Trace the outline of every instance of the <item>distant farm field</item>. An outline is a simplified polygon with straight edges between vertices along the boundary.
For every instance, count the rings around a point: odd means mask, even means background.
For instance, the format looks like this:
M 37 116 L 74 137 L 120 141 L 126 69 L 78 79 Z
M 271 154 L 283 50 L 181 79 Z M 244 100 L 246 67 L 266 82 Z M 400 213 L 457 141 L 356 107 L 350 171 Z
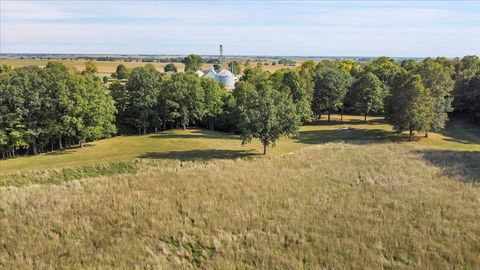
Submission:
M 151 64 L 155 66 L 158 70 L 163 72 L 165 65 L 170 64 L 167 62 L 163 63 L 155 62 L 135 62 L 113 61 L 95 61 L 98 68 L 98 72 L 105 75 L 115 72 L 118 65 L 123 64 L 128 68 L 132 68 L 141 66 L 145 66 L 147 64 Z M 9 58 L 0 58 L 0 65 L 5 64 L 10 65 L 13 67 L 19 67 L 33 65 L 42 67 L 46 66 L 49 60 L 39 59 L 31 59 Z M 54 61 L 59 61 L 63 63 L 68 67 L 75 70 L 80 71 L 84 70 L 86 60 L 67 60 L 55 59 Z M 272 65 L 271 60 L 269 62 L 261 62 L 263 69 L 269 71 L 273 72 L 280 69 L 285 68 L 292 68 L 292 66 L 276 65 Z M 173 63 L 177 68 L 180 72 L 184 70 L 184 64 L 180 63 Z M 204 64 L 202 69 L 206 70 L 210 68 L 213 64 Z M 251 67 L 255 67 L 258 63 L 252 61 L 250 64 Z M 245 69 L 244 62 L 241 63 L 242 70 Z M 223 68 L 227 68 L 227 63 L 223 63 Z M 268 63 L 268 65 L 264 64 Z

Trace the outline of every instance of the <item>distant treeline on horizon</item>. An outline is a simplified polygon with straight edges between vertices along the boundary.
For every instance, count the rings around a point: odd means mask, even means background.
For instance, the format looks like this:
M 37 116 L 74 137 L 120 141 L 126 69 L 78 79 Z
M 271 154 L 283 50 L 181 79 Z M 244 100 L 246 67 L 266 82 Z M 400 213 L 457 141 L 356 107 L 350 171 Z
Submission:
M 134 61 L 143 62 L 181 62 L 183 58 L 188 55 L 182 54 L 60 54 L 38 53 L 1 53 L 0 57 L 8 58 L 31 59 L 39 59 L 48 60 L 52 59 L 69 60 L 85 60 L 108 61 L 121 61 L 130 62 Z M 330 60 L 352 60 L 361 62 L 375 60 L 379 56 L 297 56 L 267 55 L 225 55 L 221 58 L 225 60 L 240 60 L 263 61 L 289 59 L 292 60 Z M 204 58 L 206 63 L 213 62 L 219 58 L 219 55 L 200 55 Z M 389 57 L 398 61 L 409 59 L 411 59 L 419 61 L 429 57 Z M 449 59 L 462 58 L 460 57 L 446 57 Z

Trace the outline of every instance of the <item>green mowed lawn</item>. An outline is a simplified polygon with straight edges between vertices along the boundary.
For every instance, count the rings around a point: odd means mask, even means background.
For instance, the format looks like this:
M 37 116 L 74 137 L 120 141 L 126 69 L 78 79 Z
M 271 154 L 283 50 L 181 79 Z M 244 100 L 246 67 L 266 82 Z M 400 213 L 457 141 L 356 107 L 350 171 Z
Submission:
M 8 174 L 33 170 L 55 169 L 69 167 L 86 166 L 127 161 L 138 159 L 161 159 L 202 160 L 260 156 L 262 152 L 262 145 L 258 141 L 242 146 L 239 135 L 199 129 L 189 129 L 185 130 L 173 130 L 140 136 L 121 136 L 90 143 L 83 148 L 78 148 L 52 152 L 40 155 L 23 157 L 0 161 L 1 174 Z M 333 116 L 331 124 L 323 120 L 315 124 L 302 126 L 298 136 L 294 138 L 280 140 L 275 147 L 268 149 L 268 155 L 279 155 L 291 152 L 307 146 L 324 143 L 338 141 L 353 143 L 379 143 L 393 141 L 406 144 L 405 138 L 392 132 L 392 128 L 381 117 L 370 117 L 367 124 L 363 124 L 363 116 L 344 116 L 344 124 L 340 123 L 340 116 Z M 438 148 L 451 150 L 480 151 L 480 128 L 458 120 L 452 120 L 446 130 L 439 134 L 433 133 L 427 138 L 417 137 L 417 141 L 411 143 L 434 148 Z

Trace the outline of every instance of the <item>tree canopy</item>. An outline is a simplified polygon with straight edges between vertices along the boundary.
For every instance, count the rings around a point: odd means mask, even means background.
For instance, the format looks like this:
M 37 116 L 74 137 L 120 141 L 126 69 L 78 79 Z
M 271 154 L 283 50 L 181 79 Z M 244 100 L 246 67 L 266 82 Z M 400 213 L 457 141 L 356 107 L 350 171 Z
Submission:
M 332 67 L 326 66 L 319 69 L 316 73 L 314 79 L 315 82 L 314 87 L 314 91 L 312 107 L 313 112 L 317 115 L 320 115 L 326 113 L 328 116 L 328 121 L 330 121 L 330 115 L 338 111 L 343 108 L 344 100 L 347 91 L 351 84 L 352 79 L 350 75 L 338 69 Z
M 248 80 L 240 83 L 234 93 L 237 101 L 237 106 L 239 113 L 239 119 L 238 126 L 241 133 L 242 144 L 249 143 L 253 138 L 257 138 L 263 143 L 263 154 L 266 154 L 268 146 L 274 146 L 279 138 L 283 136 L 291 136 L 297 133 L 300 123 L 300 117 L 291 97 L 288 93 L 273 89 L 271 81 L 268 74 L 258 70 L 257 73 Z
M 194 71 L 200 70 L 204 62 L 203 58 L 201 56 L 193 54 L 191 54 L 183 59 L 182 62 L 185 66 L 185 72 Z
M 370 72 L 367 72 L 354 82 L 350 91 L 350 99 L 352 108 L 357 112 L 364 115 L 364 122 L 368 121 L 367 120 L 367 115 L 371 113 L 382 113 L 384 105 L 383 101 L 387 93 L 384 85 L 377 76 Z
M 399 132 L 405 131 L 409 131 L 409 140 L 412 142 L 414 131 L 427 131 L 431 129 L 434 113 L 434 101 L 429 89 L 423 85 L 420 76 L 408 72 L 404 72 L 397 76 L 392 84 L 391 93 L 386 102 L 386 118 L 392 125 L 395 130 Z
M 167 72 L 177 72 L 177 67 L 174 65 L 176 64 L 170 63 L 166 65 L 165 64 L 164 71 Z

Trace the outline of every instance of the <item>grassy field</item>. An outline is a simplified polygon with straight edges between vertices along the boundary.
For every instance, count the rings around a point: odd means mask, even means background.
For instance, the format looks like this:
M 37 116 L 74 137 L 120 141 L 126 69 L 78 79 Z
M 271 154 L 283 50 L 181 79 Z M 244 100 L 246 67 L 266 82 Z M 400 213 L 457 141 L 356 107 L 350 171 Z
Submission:
M 392 132 L 383 119 L 374 116 L 364 125 L 361 117 L 347 116 L 343 125 L 335 115 L 332 123 L 321 122 L 302 127 L 298 137 L 283 140 L 265 156 L 260 155 L 262 149 L 258 142 L 241 147 L 239 136 L 199 129 L 175 130 L 142 136 L 122 136 L 91 143 L 87 147 L 1 161 L 0 198 L 0 269 L 285 269 L 478 269 L 480 259 L 480 129 L 459 120 L 452 120 L 445 131 L 410 143 Z
M 145 62 L 135 62 L 113 61 L 95 61 L 98 68 L 98 72 L 103 75 L 107 75 L 115 72 L 118 65 L 123 64 L 128 68 L 132 68 L 147 65 L 145 64 L 149 64 Z M 42 67 L 46 66 L 49 60 L 37 59 L 30 59 L 8 58 L 0 58 L 0 65 L 5 64 L 10 65 L 13 67 L 19 67 L 23 66 L 34 65 Z M 55 60 L 62 62 L 68 67 L 74 70 L 80 71 L 84 70 L 86 60 Z M 262 62 L 262 65 L 265 70 L 273 72 L 280 69 L 285 68 L 292 68 L 292 66 L 277 65 L 273 66 L 270 60 L 269 65 L 264 65 L 265 62 Z M 165 65 L 170 64 L 167 62 L 163 63 L 153 62 L 152 63 L 158 70 L 163 72 Z M 176 65 L 179 71 L 184 71 L 184 64 L 180 63 L 172 63 Z M 206 70 L 210 68 L 213 64 L 204 64 L 202 69 Z M 255 67 L 258 63 L 253 61 L 250 64 L 251 67 Z M 246 69 L 243 62 L 241 65 L 242 70 Z M 223 68 L 227 68 L 227 63 L 223 63 Z M 300 63 L 296 64 L 300 66 Z
M 480 178 L 480 152 L 467 152 L 427 148 L 418 144 L 380 143 L 366 142 L 360 143 L 331 142 L 302 149 L 291 154 L 257 159 L 230 159 L 201 162 L 164 159 L 140 161 L 137 173 L 86 179 L 59 185 L 36 185 L 19 188 L 0 188 L 0 269 L 7 269 L 261 269 L 478 269 L 480 262 L 480 190 L 472 181 Z
M 31 170 L 35 170 L 104 164 L 134 160 L 138 158 L 145 159 L 181 159 L 185 160 L 198 159 L 231 158 L 250 156 L 254 157 L 262 153 L 262 145 L 257 141 L 242 147 L 239 137 L 231 134 L 198 129 L 190 129 L 186 130 L 175 130 L 142 136 L 122 136 L 90 143 L 83 150 L 79 148 L 53 152 L 35 156 L 21 157 L 13 159 L 0 161 L 1 175 Z M 360 142 L 364 140 L 371 140 L 379 142 L 392 141 L 399 141 L 399 136 L 393 133 L 390 126 L 378 117 L 369 117 L 369 123 L 363 124 L 362 117 L 352 116 L 346 116 L 343 124 L 339 123 L 339 116 L 333 116 L 331 124 L 322 121 L 315 125 L 302 126 L 298 137 L 290 139 L 282 139 L 275 148 L 268 149 L 268 155 L 276 155 L 288 153 L 307 146 L 336 141 Z M 480 151 L 480 129 L 457 120 L 451 122 L 447 129 L 441 134 L 432 133 L 429 138 L 421 138 L 412 144 L 444 149 L 455 150 Z M 349 127 L 353 130 L 338 130 L 342 127 Z

